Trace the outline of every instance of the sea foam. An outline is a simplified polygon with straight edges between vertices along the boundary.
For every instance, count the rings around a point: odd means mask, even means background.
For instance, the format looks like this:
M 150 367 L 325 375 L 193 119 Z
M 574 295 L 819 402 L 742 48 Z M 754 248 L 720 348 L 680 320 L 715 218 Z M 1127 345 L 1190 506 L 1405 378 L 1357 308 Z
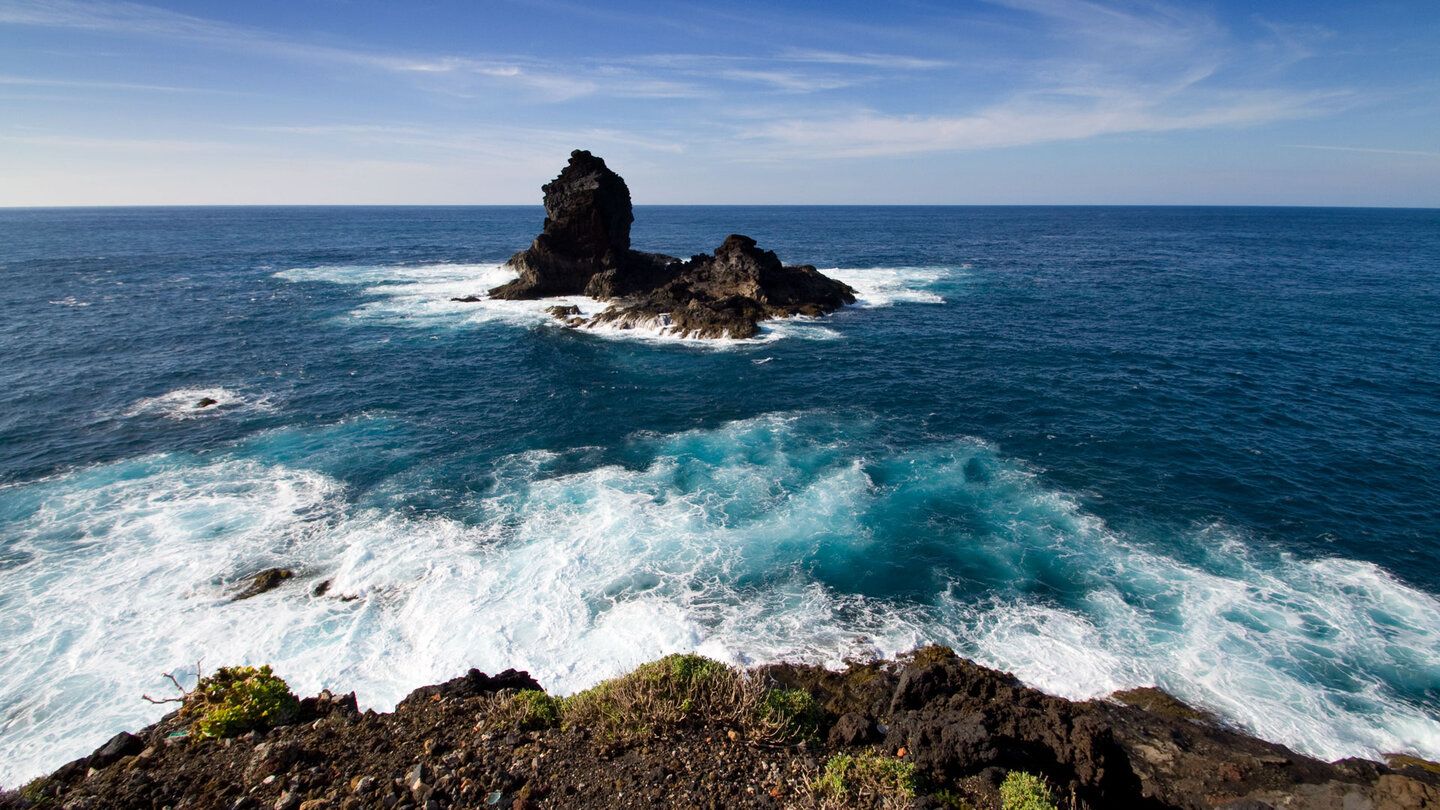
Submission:
M 528 328 L 566 328 L 546 310 L 557 305 L 578 307 L 581 318 L 591 318 L 610 305 L 584 296 L 568 296 L 529 301 L 488 299 L 486 291 L 515 278 L 514 271 L 500 265 L 466 264 L 410 265 L 325 266 L 289 269 L 275 273 L 275 277 L 294 282 L 324 282 L 360 286 L 370 299 L 346 315 L 349 321 L 431 329 L 451 329 L 498 322 Z M 833 340 L 842 335 L 818 318 L 798 317 L 762 322 L 760 336 L 746 340 L 719 340 L 681 337 L 671 325 L 659 319 L 623 326 L 599 324 L 577 328 L 577 332 L 615 339 L 678 343 L 720 349 L 788 339 Z M 858 306 L 888 306 L 900 303 L 944 303 L 944 299 L 928 288 L 953 274 L 950 270 L 931 268 L 876 268 L 823 271 L 855 288 Z M 474 296 L 478 301 L 456 301 Z
M 338 477 L 326 447 L 403 445 L 403 429 L 366 417 L 323 428 L 277 430 L 218 455 L 164 454 L 104 465 L 0 489 L 5 576 L 0 578 L 0 641 L 11 653 L 0 679 L 0 783 L 15 784 L 156 718 L 163 711 L 138 699 L 166 688 L 160 674 L 237 663 L 271 663 L 298 693 L 357 690 L 361 704 L 387 710 L 412 688 L 479 669 L 526 668 L 552 691 L 571 693 L 670 652 L 692 650 L 741 665 L 789 659 L 830 665 L 894 655 L 933 640 L 1068 698 L 1096 697 L 1123 687 L 1157 684 L 1258 734 L 1325 758 L 1403 750 L 1440 758 L 1440 725 L 1417 701 L 1440 677 L 1440 604 L 1367 562 L 1255 554 L 1248 539 L 1223 526 L 1177 528 L 1158 538 L 1120 535 L 1038 474 L 979 440 L 958 437 L 897 449 L 876 418 L 791 412 L 733 422 L 713 429 L 636 437 L 643 462 L 577 464 L 566 452 L 529 451 L 488 463 L 485 486 L 442 514 L 401 508 L 409 477 L 354 492 Z M 237 603 L 229 600 L 248 575 L 270 565 L 293 568 L 298 576 L 275 591 Z M 1183 560 L 1166 550 L 1181 546 L 1205 550 Z

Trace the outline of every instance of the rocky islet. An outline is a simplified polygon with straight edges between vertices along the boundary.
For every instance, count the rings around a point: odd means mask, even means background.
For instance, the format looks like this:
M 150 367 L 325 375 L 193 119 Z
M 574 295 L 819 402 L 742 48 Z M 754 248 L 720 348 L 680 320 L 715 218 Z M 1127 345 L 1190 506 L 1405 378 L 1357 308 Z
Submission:
M 519 273 L 515 280 L 490 290 L 489 297 L 513 301 L 580 295 L 614 303 L 588 320 L 569 307 L 550 307 L 550 313 L 570 326 L 628 328 L 652 326 L 679 337 L 744 339 L 758 335 L 760 321 L 799 315 L 817 317 L 856 301 L 852 288 L 824 275 L 810 265 L 788 266 L 747 236 L 732 234 L 710 254 L 699 254 L 686 261 L 662 254 L 638 252 L 630 247 L 630 227 L 634 219 L 629 190 L 623 179 L 589 151 L 575 150 L 559 176 L 543 187 L 546 217 L 542 231 L 529 248 L 514 255 L 507 264 Z M 479 301 L 478 297 L 466 296 L 455 301 Z

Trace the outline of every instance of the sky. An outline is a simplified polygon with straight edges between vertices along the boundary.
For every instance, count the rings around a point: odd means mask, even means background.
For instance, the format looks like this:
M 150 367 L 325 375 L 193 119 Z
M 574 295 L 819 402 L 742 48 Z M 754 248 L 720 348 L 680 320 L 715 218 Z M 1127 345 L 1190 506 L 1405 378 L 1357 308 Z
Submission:
M 539 204 L 541 185 L 557 174 L 572 148 L 590 149 L 626 178 L 636 204 L 1128 204 L 1440 206 L 1440 2 L 1037 0 L 626 2 L 547 0 L 246 0 L 239 2 L 0 0 L 0 206 L 266 204 Z

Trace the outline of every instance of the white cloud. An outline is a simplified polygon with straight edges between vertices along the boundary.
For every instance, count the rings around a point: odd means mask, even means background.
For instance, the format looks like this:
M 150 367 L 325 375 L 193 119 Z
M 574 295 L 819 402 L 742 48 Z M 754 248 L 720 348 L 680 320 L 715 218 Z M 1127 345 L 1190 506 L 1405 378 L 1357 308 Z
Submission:
M 1389 149 L 1381 148 L 1296 144 L 1289 144 L 1286 148 L 1366 153 L 1388 155 L 1434 158 L 1440 158 L 1440 152 L 1434 151 Z

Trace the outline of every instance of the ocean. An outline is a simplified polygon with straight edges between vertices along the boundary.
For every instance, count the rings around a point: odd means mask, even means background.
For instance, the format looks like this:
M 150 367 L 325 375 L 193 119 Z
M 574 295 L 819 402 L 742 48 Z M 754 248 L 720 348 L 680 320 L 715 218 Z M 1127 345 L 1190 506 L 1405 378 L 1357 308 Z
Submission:
M 554 692 L 571 693 L 670 652 L 694 651 L 743 666 L 784 659 L 838 666 L 939 643 L 1053 693 L 1079 700 L 1152 683 L 1259 736 L 1325 759 L 1399 751 L 1440 758 L 1440 210 L 1045 207 L 636 207 L 634 247 L 686 257 L 743 232 L 790 263 L 810 263 L 856 288 L 860 302 L 826 318 L 771 322 L 757 341 L 684 341 L 641 331 L 566 330 L 542 311 L 548 302 L 453 302 L 506 280 L 501 263 L 540 232 L 543 211 L 534 207 L 0 209 L 0 783 L 11 787 L 157 719 L 167 710 L 140 698 L 173 694 L 163 672 L 193 684 L 196 667 L 270 663 L 298 694 L 357 691 L 361 706 L 386 710 L 411 689 L 465 672 L 525 668 Z M 232 603 L 250 575 L 276 565 L 297 574 L 274 592 Z

